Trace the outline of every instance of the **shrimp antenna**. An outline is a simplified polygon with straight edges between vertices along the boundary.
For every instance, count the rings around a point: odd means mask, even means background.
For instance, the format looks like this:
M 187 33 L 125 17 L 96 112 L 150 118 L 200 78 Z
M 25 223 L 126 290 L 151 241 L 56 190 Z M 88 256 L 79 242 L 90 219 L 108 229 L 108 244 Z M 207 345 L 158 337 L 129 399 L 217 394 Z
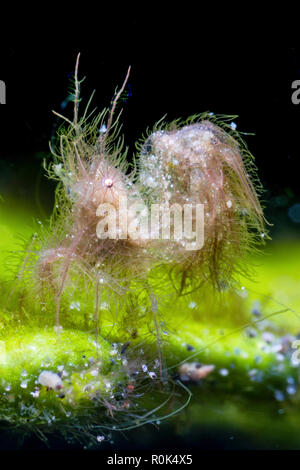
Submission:
M 79 93 L 80 93 L 79 89 L 78 74 L 79 61 L 80 57 L 80 53 L 78 53 L 76 61 L 75 70 L 75 84 L 74 103 L 74 124 L 77 125 L 78 119 L 79 101 L 80 103 L 79 97 Z
M 120 97 L 123 92 L 128 80 L 130 74 L 131 66 L 129 66 L 127 72 L 125 79 L 121 88 L 112 101 L 111 108 L 109 115 L 108 121 L 106 127 L 105 133 L 101 136 L 100 141 L 101 139 L 101 153 L 103 153 L 103 144 L 105 140 L 109 133 L 110 129 L 112 125 L 113 117 L 117 103 Z
M 108 135 L 110 128 L 112 124 L 112 120 L 115 109 L 118 101 L 126 85 L 130 74 L 131 66 L 129 66 L 125 79 L 121 88 L 115 97 L 112 103 L 111 111 L 110 112 L 105 135 Z

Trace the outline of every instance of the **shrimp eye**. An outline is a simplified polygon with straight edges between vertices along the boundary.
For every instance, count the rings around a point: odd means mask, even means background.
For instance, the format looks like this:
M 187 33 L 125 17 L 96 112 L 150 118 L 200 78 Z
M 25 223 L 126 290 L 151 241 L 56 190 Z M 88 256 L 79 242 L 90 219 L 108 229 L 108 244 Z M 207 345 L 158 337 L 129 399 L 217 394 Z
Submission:
M 110 188 L 113 186 L 113 182 L 111 178 L 106 178 L 105 180 L 104 178 L 103 184 L 105 187 Z

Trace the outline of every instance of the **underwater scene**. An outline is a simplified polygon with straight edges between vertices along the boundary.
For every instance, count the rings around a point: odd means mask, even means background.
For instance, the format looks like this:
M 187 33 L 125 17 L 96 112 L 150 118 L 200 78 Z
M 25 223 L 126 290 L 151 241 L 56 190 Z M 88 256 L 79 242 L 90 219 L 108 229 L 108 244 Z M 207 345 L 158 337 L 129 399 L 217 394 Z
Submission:
M 0 450 L 93 450 L 107 452 L 172 449 L 182 455 L 202 450 L 300 449 L 300 196 L 297 166 L 299 149 L 297 135 L 300 116 L 300 49 L 284 50 L 279 58 L 288 62 L 265 91 L 264 84 L 274 58 L 271 54 L 262 67 L 250 56 L 248 66 L 233 61 L 228 70 L 217 68 L 210 54 L 202 57 L 207 74 L 188 61 L 178 68 L 177 62 L 154 59 L 154 66 L 139 58 L 121 55 L 112 61 L 105 56 L 95 65 L 92 49 L 70 47 L 55 54 L 49 47 L 43 58 L 33 49 L 27 55 L 21 46 L 1 50 L 0 101 L 1 136 L 0 149 Z M 21 91 L 16 71 L 27 69 Z

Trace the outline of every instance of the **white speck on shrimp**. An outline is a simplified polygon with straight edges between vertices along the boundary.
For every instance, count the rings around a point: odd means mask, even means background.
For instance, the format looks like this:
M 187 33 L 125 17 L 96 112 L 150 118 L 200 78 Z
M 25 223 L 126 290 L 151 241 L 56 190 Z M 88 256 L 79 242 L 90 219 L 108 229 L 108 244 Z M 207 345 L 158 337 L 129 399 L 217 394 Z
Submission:
M 60 172 L 60 171 L 62 168 L 62 164 L 61 163 L 59 164 L 54 165 L 54 168 L 55 172 Z
M 111 188 L 113 185 L 113 180 L 110 178 L 105 178 L 103 182 L 103 185 L 108 188 Z
M 40 384 L 45 386 L 51 389 L 60 388 L 62 387 L 62 381 L 59 375 L 53 372 L 49 371 L 42 371 L 39 376 L 38 380 Z
M 103 124 L 99 129 L 99 133 L 105 133 L 107 130 L 107 128 L 105 124 Z

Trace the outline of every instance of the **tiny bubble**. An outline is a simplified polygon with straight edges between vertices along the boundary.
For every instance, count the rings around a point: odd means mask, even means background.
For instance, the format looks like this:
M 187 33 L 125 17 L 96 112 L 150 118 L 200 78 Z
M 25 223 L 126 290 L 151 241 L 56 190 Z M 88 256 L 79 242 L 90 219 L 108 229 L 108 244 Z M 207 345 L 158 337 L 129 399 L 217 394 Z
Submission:
M 290 395 L 294 395 L 296 392 L 297 391 L 295 386 L 289 385 L 286 389 L 287 393 Z
M 274 392 L 274 396 L 277 401 L 284 401 L 284 395 L 281 391 L 277 390 Z
M 191 309 L 195 308 L 197 306 L 196 302 L 193 301 L 189 303 L 188 307 Z
M 219 370 L 219 373 L 220 375 L 226 377 L 224 376 L 228 376 L 229 372 L 226 368 L 223 368 Z

